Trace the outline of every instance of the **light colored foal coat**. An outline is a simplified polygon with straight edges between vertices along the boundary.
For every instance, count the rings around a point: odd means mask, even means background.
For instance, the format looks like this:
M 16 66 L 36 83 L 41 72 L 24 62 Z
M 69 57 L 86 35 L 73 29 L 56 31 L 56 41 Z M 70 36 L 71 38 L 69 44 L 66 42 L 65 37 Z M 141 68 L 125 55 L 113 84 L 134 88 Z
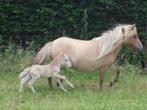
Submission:
M 28 82 L 28 84 L 34 94 L 36 92 L 33 86 L 34 83 L 41 77 L 49 78 L 50 77 L 54 78 L 58 83 L 60 88 L 66 92 L 68 91 L 63 87 L 63 86 L 61 82 L 62 79 L 64 81 L 73 88 L 73 85 L 67 80 L 65 76 L 59 74 L 60 72 L 61 67 L 63 66 L 67 68 L 71 67 L 71 64 L 67 55 L 63 54 L 61 54 L 54 58 L 54 59 L 50 64 L 46 65 L 34 65 L 25 69 L 24 70 L 20 75 L 20 87 L 19 92 L 22 92 L 23 87 L 26 82 Z

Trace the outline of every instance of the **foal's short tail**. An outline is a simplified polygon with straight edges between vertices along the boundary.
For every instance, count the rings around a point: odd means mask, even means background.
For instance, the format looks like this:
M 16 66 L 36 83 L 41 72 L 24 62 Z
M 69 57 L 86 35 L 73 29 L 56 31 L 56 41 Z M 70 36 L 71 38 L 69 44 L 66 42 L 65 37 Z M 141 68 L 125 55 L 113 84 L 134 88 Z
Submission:
M 49 58 L 51 54 L 51 50 L 52 42 L 47 43 L 40 51 L 39 51 L 34 59 L 33 64 L 33 65 L 36 64 L 42 64 Z
M 27 67 L 29 68 L 24 69 L 24 71 L 20 73 L 19 78 L 22 79 L 23 78 L 30 73 L 30 71 L 31 67 Z

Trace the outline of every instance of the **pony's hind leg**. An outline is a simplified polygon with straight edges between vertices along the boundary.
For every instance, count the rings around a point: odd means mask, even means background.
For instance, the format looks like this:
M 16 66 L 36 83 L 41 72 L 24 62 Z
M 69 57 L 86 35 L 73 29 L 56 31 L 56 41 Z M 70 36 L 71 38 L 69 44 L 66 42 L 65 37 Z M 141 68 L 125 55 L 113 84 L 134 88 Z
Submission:
M 110 88 L 116 83 L 118 82 L 119 76 L 120 74 L 120 70 L 118 64 L 114 64 L 112 68 L 115 72 L 115 77 L 110 83 Z
M 24 86 L 31 78 L 29 74 L 27 75 L 20 80 L 20 85 L 19 92 L 22 92 Z
M 109 67 L 109 65 L 101 68 L 100 69 L 100 75 L 99 79 L 100 79 L 99 87 L 99 91 L 102 91 L 103 87 L 103 83 L 105 75 L 105 73 Z

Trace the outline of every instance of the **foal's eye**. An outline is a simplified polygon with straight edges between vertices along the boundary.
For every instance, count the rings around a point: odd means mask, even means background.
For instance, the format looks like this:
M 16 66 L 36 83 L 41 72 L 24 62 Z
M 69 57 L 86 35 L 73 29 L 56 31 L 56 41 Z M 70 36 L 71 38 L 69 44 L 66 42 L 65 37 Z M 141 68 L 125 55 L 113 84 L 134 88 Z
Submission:
M 137 38 L 137 36 L 134 36 L 134 38 Z
M 65 62 L 69 61 L 67 60 L 66 58 Z

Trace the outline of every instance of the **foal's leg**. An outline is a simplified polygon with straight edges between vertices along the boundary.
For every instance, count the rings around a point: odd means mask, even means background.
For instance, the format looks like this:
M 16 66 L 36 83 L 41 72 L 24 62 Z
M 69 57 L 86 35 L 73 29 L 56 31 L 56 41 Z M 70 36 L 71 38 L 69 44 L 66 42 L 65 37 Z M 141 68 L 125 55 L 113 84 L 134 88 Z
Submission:
M 31 78 L 29 74 L 27 75 L 21 79 L 20 84 L 19 92 L 22 92 L 24 86 Z
M 73 85 L 67 80 L 65 76 L 58 74 L 57 74 L 53 76 L 59 80 L 57 80 L 59 84 L 59 85 L 62 90 L 67 91 L 63 86 L 61 80 L 63 80 L 69 85 L 71 85 L 69 86 L 73 88 Z
M 65 92 L 67 92 L 67 91 L 62 84 L 61 80 L 60 79 L 56 79 L 56 80 L 59 85 L 59 86 L 61 89 L 62 90 Z
M 57 87 L 59 87 L 60 86 L 58 82 L 56 82 Z M 63 83 L 63 81 L 64 80 L 60 79 L 61 83 Z M 60 74 L 61 74 L 61 73 L 60 72 Z
M 33 85 L 37 80 L 38 79 L 41 77 L 38 75 L 33 74 L 32 76 L 31 74 L 32 78 L 28 83 L 29 88 L 31 89 L 33 93 L 37 93 L 36 92 L 34 88 Z
M 61 83 L 64 81 L 72 88 L 74 88 L 73 84 L 67 80 L 67 78 L 65 76 L 58 74 L 59 75 L 64 78 L 60 79 Z
M 56 83 L 57 87 L 59 87 L 60 86 L 58 80 Z M 64 80 L 60 79 L 60 82 L 63 83 L 63 81 Z
M 112 69 L 114 70 L 116 75 L 114 79 L 112 79 L 114 80 L 110 82 L 110 87 L 111 87 L 116 83 L 118 82 L 120 72 L 119 65 L 118 64 L 114 64 Z
M 104 66 L 106 67 L 102 67 L 100 70 L 100 75 L 99 79 L 100 79 L 99 87 L 99 91 L 102 91 L 103 87 L 102 87 L 105 75 L 105 73 L 108 68 L 108 66 Z

